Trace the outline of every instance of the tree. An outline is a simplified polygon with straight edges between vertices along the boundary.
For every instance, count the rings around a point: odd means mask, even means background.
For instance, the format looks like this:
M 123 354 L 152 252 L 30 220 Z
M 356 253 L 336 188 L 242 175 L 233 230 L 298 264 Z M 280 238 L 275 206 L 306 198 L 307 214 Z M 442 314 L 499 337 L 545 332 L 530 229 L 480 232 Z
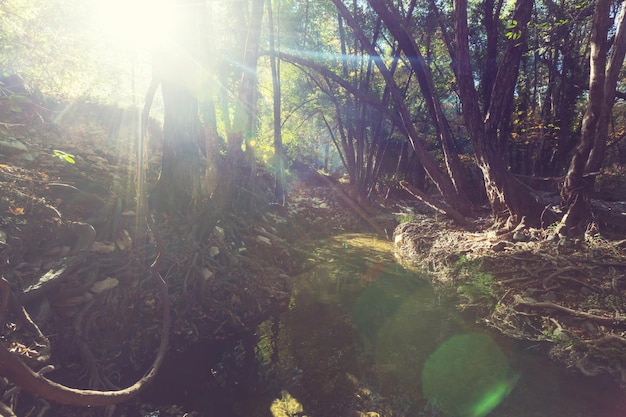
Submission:
M 561 193 L 562 203 L 567 210 L 557 230 L 564 234 L 583 232 L 592 221 L 592 214 L 590 199 L 596 173 L 600 168 L 605 156 L 610 117 L 615 98 L 617 81 L 626 51 L 626 2 L 622 2 L 619 14 L 615 23 L 616 31 L 611 47 L 608 37 L 611 26 L 610 9 L 612 3 L 608 0 L 598 0 L 595 8 L 591 38 L 589 86 L 589 96 L 582 124 L 582 135 L 571 161 Z
M 368 0 L 369 4 L 386 24 L 388 29 L 395 39 L 407 58 L 412 70 L 416 77 L 431 120 L 435 128 L 444 157 L 448 173 L 458 194 L 463 195 L 466 201 L 471 201 L 470 196 L 475 197 L 479 195 L 470 181 L 470 177 L 461 163 L 459 157 L 459 151 L 455 145 L 449 123 L 443 111 L 441 103 L 434 86 L 433 76 L 414 38 L 399 15 L 388 9 L 383 0 Z M 479 200 L 476 197 L 473 202 L 478 204 Z
M 281 94 L 280 81 L 280 62 L 276 56 L 276 40 L 272 4 L 272 0 L 268 0 L 268 19 L 269 33 L 270 55 L 270 62 L 272 77 L 273 107 L 273 126 L 274 138 L 275 166 L 274 170 L 275 180 L 275 202 L 284 206 L 285 199 L 284 184 L 284 155 L 282 137 Z
M 455 188 L 450 177 L 440 169 L 433 157 L 428 153 L 424 143 L 419 136 L 412 121 L 408 110 L 404 101 L 404 97 L 396 84 L 392 74 L 372 43 L 366 37 L 355 19 L 341 0 L 333 0 L 341 15 L 345 19 L 366 52 L 371 57 L 390 91 L 391 96 L 402 121 L 403 126 L 416 153 L 426 172 L 438 188 L 450 207 L 446 207 L 431 199 L 425 194 L 416 194 L 423 200 L 437 209 L 448 214 L 462 225 L 469 226 L 463 215 L 470 205 L 466 197 Z
M 523 52 L 533 5 L 531 0 L 518 0 L 511 21 L 506 48 L 502 56 L 489 98 L 489 102 L 484 103 L 485 109 L 481 110 L 478 101 L 478 96 L 474 86 L 473 72 L 470 57 L 468 29 L 467 0 L 454 0 L 455 42 L 456 64 L 454 68 L 459 88 L 465 125 L 472 142 L 477 163 L 482 172 L 493 215 L 497 224 L 513 227 L 524 221 L 528 225 L 539 225 L 543 206 L 539 204 L 522 184 L 513 177 L 507 167 L 506 144 L 515 87 L 520 63 Z

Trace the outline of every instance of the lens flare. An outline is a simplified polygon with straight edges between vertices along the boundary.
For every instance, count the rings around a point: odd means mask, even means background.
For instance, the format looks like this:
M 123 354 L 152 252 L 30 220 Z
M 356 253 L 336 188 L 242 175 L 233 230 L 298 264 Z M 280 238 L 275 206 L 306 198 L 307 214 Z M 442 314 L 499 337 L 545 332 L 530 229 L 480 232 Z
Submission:
M 440 346 L 428 359 L 425 364 L 422 377 L 424 395 L 434 406 L 448 415 L 456 417 L 484 417 L 500 404 L 505 397 L 512 391 L 518 378 L 512 371 L 504 354 L 499 347 L 487 334 L 463 334 L 453 336 Z

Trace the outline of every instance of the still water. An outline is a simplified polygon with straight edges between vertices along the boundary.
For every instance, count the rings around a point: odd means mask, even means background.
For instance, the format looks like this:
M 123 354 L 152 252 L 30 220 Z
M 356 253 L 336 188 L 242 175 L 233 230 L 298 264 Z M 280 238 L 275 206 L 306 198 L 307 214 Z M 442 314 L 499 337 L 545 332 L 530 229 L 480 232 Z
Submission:
M 310 271 L 296 278 L 288 310 L 261 323 L 254 334 L 244 339 L 197 347 L 198 351 L 171 358 L 162 372 L 162 378 L 144 399 L 156 404 L 175 403 L 202 416 L 344 417 L 361 416 L 556 417 L 626 417 L 626 396 L 606 377 L 588 378 L 564 369 L 547 358 L 543 347 L 490 334 L 456 309 L 452 302 L 434 290 L 427 280 L 416 272 L 407 270 L 394 262 L 390 244 L 362 234 L 346 234 L 321 243 L 310 252 L 314 265 Z M 190 364 L 197 376 L 191 378 L 185 362 Z M 172 380 L 189 382 L 177 383 L 173 390 Z

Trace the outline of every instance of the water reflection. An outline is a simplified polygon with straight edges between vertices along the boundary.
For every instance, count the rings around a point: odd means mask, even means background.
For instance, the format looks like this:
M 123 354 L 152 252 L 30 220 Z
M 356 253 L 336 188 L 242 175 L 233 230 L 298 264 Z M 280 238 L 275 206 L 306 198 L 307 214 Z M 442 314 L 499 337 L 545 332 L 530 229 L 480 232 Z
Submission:
M 464 321 L 451 302 L 442 298 L 427 281 L 393 263 L 386 248 L 373 246 L 361 234 L 356 241 L 350 236 L 340 236 L 317 253 L 328 261 L 298 279 L 289 310 L 281 317 L 277 326 L 275 376 L 282 388 L 299 401 L 303 410 L 296 414 L 318 417 L 360 415 L 400 416 L 521 417 L 541 416 L 560 417 L 626 417 L 626 402 L 622 393 L 611 384 L 599 389 L 592 388 L 601 382 L 567 372 L 545 358 L 545 353 L 530 351 L 525 343 L 508 340 L 500 341 L 500 347 L 473 323 Z
M 352 415 L 357 411 L 384 414 L 412 413 L 425 407 L 421 391 L 421 372 L 428 357 L 450 335 L 463 330 L 463 322 L 440 298 L 426 280 L 392 262 L 388 250 L 378 251 L 360 235 L 356 241 L 344 236 L 328 253 L 329 261 L 299 279 L 290 304 L 290 310 L 282 316 L 277 346 L 282 380 L 289 392 L 302 401 L 306 415 Z

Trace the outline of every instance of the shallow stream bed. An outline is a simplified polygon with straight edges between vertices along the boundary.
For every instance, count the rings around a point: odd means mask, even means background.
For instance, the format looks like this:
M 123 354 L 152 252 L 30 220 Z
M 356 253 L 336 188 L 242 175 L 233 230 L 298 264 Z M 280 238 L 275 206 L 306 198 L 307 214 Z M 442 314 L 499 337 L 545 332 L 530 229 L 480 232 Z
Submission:
M 184 411 L 201 416 L 280 416 L 339 417 L 364 416 L 557 417 L 626 417 L 626 396 L 609 377 L 585 377 L 550 361 L 545 354 L 545 347 L 505 338 L 492 334 L 459 312 L 451 300 L 436 292 L 425 278 L 394 263 L 391 244 L 363 234 L 345 234 L 322 242 L 310 252 L 315 266 L 296 279 L 288 310 L 259 324 L 255 331 L 240 339 L 201 343 L 189 351 L 170 355 L 156 382 L 141 399 L 155 406 L 144 417 L 166 415 L 161 411 L 166 404 L 177 404 Z

